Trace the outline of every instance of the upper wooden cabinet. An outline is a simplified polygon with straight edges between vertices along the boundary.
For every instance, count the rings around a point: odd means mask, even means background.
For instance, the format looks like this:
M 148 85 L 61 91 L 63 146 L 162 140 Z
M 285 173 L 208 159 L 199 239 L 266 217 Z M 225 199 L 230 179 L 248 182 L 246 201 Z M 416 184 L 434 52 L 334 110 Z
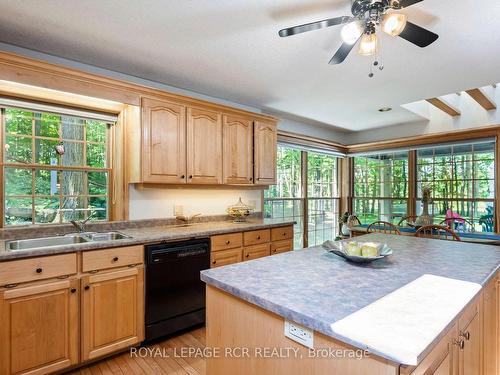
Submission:
M 255 183 L 261 185 L 271 185 L 276 183 L 276 169 L 277 147 L 277 127 L 275 123 L 256 121 L 254 127 L 254 173 Z
M 146 98 L 142 98 L 141 116 L 131 110 L 126 113 L 125 118 L 127 153 L 128 182 L 134 183 L 221 185 L 268 185 L 276 183 L 277 126 L 274 119 L 262 115 L 233 112 L 224 107 L 219 110 L 218 106 L 188 103 Z
M 223 171 L 222 164 L 222 116 L 220 113 L 202 109 L 192 108 L 188 108 L 187 113 L 187 178 L 188 183 L 199 184 L 221 184 Z
M 253 121 L 245 117 L 224 115 L 223 139 L 224 149 L 224 184 L 233 184 L 244 185 L 253 184 L 253 158 L 252 149 Z
M 186 107 L 178 104 L 149 99 L 143 99 L 143 113 L 142 117 L 143 125 L 143 182 L 162 183 L 172 183 L 177 184 L 186 182 Z

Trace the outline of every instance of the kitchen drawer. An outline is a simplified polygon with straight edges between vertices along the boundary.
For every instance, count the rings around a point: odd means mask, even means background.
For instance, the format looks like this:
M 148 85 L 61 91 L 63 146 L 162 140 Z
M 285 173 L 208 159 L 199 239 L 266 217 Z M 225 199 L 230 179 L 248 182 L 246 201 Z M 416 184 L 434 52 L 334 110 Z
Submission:
M 291 240 L 286 240 L 282 241 L 279 241 L 271 243 L 271 255 L 273 255 L 290 251 L 294 250 L 293 249 L 293 241 Z
M 0 286 L 40 280 L 64 276 L 72 275 L 77 273 L 77 268 L 76 253 L 66 254 L 33 258 L 27 259 L 3 262 L 0 263 Z
M 241 247 L 237 249 L 233 249 L 220 251 L 211 253 L 211 268 L 214 268 L 231 264 L 238 263 L 242 261 L 242 252 Z
M 271 241 L 276 241 L 293 239 L 293 226 L 286 226 L 288 227 L 283 227 L 275 228 L 271 229 Z
M 270 246 L 269 242 L 264 244 L 256 245 L 249 247 L 245 247 L 243 250 L 243 260 L 251 260 L 256 259 L 270 255 Z
M 211 237 L 211 252 L 241 247 L 242 245 L 242 232 L 238 233 L 234 233 L 214 236 Z
M 144 250 L 143 246 L 133 246 L 129 247 L 125 247 L 91 251 L 84 252 L 82 255 L 82 271 L 85 272 L 119 267 L 143 263 L 143 258 Z
M 263 229 L 265 230 L 260 230 L 245 232 L 243 234 L 243 242 L 244 246 L 250 246 L 254 245 L 263 244 L 270 242 L 270 230 L 268 229 Z

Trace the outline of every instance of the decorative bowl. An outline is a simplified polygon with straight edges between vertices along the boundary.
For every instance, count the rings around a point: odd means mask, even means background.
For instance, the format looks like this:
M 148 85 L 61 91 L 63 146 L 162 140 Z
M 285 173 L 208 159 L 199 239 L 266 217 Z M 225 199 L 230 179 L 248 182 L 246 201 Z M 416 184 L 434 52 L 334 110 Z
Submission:
M 246 222 L 246 218 L 250 215 L 253 210 L 252 206 L 245 205 L 242 201 L 240 197 L 239 200 L 236 204 L 229 207 L 228 207 L 226 211 L 228 214 L 233 220 L 233 222 L 238 223 Z
M 330 241 L 325 241 L 322 246 L 326 251 L 333 253 L 349 261 L 356 263 L 370 263 L 376 260 L 382 259 L 392 254 L 394 252 L 386 244 L 378 243 L 373 243 L 350 241 L 340 241 L 336 242 Z M 366 256 L 356 255 L 350 254 L 347 248 L 348 244 L 350 246 L 356 246 L 360 248 L 364 246 L 368 245 L 377 249 L 377 255 L 373 256 Z

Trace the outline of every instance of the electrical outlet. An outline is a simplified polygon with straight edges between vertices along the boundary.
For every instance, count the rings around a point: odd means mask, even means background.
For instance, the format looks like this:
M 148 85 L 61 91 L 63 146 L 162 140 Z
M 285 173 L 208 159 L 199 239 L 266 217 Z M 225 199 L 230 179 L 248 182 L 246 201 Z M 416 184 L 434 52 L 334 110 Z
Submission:
M 180 216 L 184 215 L 184 209 L 183 205 L 174 205 L 174 216 Z
M 284 328 L 284 332 L 285 336 L 309 348 L 313 349 L 314 332 L 311 330 L 294 322 L 292 322 L 285 320 Z

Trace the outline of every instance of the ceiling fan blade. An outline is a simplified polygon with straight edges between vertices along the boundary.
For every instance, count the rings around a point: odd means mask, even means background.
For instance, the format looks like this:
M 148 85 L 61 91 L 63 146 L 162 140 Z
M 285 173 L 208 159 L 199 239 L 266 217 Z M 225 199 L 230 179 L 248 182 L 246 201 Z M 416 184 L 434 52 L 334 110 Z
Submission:
M 421 27 L 410 22 L 407 22 L 406 26 L 403 31 L 399 36 L 408 41 L 422 48 L 426 47 L 436 41 L 439 37 L 438 35 L 428 30 Z
M 415 4 L 424 1 L 422 0 L 400 0 L 399 3 L 400 8 L 405 8 Z
M 353 44 L 349 44 L 344 42 L 332 58 L 329 63 L 331 65 L 341 64 L 344 61 L 351 51 L 356 43 Z
M 301 33 L 320 29 L 337 25 L 348 23 L 355 20 L 353 17 L 343 16 L 345 17 L 338 17 L 301 25 L 285 29 L 279 30 L 279 37 L 286 37 L 294 35 Z

